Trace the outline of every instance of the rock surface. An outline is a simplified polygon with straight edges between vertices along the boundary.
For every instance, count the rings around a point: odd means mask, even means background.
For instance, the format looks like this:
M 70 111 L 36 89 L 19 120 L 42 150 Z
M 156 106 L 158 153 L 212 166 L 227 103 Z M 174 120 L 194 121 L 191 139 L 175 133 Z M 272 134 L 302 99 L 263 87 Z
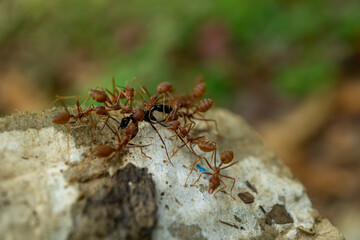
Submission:
M 139 148 L 131 148 L 107 160 L 87 157 L 93 146 L 92 141 L 108 144 L 115 143 L 115 136 L 106 128 L 92 138 L 86 125 L 72 125 L 70 132 L 70 166 L 64 164 L 67 158 L 67 140 L 66 127 L 52 124 L 51 119 L 59 109 L 54 109 L 42 113 L 18 114 L 0 119 L 0 239 L 173 239 L 343 239 L 342 234 L 326 219 L 320 216 L 313 208 L 304 188 L 292 175 L 288 168 L 283 165 L 274 154 L 265 147 L 256 134 L 242 119 L 224 110 L 213 111 L 210 116 L 218 120 L 221 136 L 216 136 L 212 128 L 204 124 L 199 124 L 195 134 L 217 141 L 218 147 L 218 154 L 225 150 L 233 150 L 238 163 L 221 173 L 237 179 L 232 194 L 235 199 L 230 196 L 231 179 L 222 178 L 228 187 L 218 193 L 216 199 L 208 191 L 209 176 L 205 175 L 191 188 L 189 184 L 195 182 L 201 172 L 210 170 L 205 162 L 200 162 L 189 178 L 187 187 L 183 186 L 190 170 L 182 166 L 194 163 L 194 155 L 183 148 L 172 159 L 173 166 L 167 162 L 164 147 L 153 129 L 146 123 L 140 124 L 140 130 L 133 142 L 142 145 L 152 144 L 142 149 L 152 160 L 141 154 Z M 162 128 L 158 131 L 163 137 L 170 153 L 175 143 L 178 147 L 182 142 L 169 137 L 175 134 L 171 131 Z M 98 121 L 99 130 L 102 126 L 102 121 Z M 201 154 L 209 159 L 211 154 Z

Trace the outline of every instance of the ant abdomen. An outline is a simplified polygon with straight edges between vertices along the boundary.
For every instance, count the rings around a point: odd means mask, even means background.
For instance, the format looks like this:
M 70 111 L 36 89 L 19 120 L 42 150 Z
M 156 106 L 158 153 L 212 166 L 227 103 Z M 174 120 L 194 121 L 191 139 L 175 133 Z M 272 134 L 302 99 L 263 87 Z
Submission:
M 234 155 L 233 151 L 225 151 L 221 154 L 220 159 L 223 164 L 227 164 L 231 162 L 233 160 L 234 156 Z
M 204 80 L 203 76 L 199 76 L 195 82 L 193 89 L 192 95 L 195 99 L 199 99 L 205 94 L 206 90 L 206 84 Z
M 71 117 L 71 114 L 67 111 L 63 112 L 61 112 L 57 114 L 53 117 L 52 122 L 56 124 L 61 125 L 68 123 Z
M 98 157 L 107 157 L 112 154 L 115 150 L 111 147 L 107 145 L 100 144 L 98 145 L 94 148 L 93 153 Z
M 197 111 L 200 112 L 206 112 L 211 108 L 213 104 L 213 100 L 211 99 L 205 99 L 198 102 L 198 104 L 196 106 Z
M 157 93 L 159 94 L 168 93 L 172 91 L 173 85 L 171 83 L 167 82 L 161 82 L 157 87 Z
M 198 145 L 199 149 L 203 151 L 204 152 L 210 152 L 215 151 L 217 147 L 215 142 L 207 140 L 202 140 L 198 142 Z
M 96 89 L 90 89 L 88 92 L 91 98 L 97 102 L 102 103 L 107 102 L 105 101 L 110 101 L 109 97 L 108 96 L 105 91 Z
M 220 184 L 220 180 L 218 176 L 214 174 L 209 181 L 209 187 L 208 191 L 210 194 L 214 192 L 215 190 L 216 189 L 217 189 Z

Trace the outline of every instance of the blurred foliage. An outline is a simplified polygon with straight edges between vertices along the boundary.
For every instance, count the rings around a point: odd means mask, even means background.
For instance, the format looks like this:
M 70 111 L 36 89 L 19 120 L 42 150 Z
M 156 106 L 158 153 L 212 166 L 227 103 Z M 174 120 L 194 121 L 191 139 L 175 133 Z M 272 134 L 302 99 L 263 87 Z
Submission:
M 123 1 L 80 0 L 76 1 L 62 0 L 47 1 L 39 0 L 1 0 L 0 5 L 0 70 L 15 68 L 22 72 L 36 85 L 51 96 L 55 94 L 86 94 L 87 89 L 100 84 L 105 87 L 109 86 L 112 75 L 121 86 L 136 77 L 153 90 L 157 81 L 172 81 L 181 91 L 191 87 L 191 83 L 199 73 L 205 75 L 209 90 L 222 105 L 230 105 L 234 95 L 246 90 L 247 83 L 257 78 L 270 82 L 274 89 L 287 95 L 302 96 L 317 90 L 333 86 L 341 69 L 340 64 L 343 59 L 359 50 L 360 42 L 360 4 L 359 0 L 339 1 L 312 0 L 304 1 L 287 1 L 279 0 L 257 1 L 187 1 Z M 80 81 L 76 78 L 80 75 L 87 79 Z

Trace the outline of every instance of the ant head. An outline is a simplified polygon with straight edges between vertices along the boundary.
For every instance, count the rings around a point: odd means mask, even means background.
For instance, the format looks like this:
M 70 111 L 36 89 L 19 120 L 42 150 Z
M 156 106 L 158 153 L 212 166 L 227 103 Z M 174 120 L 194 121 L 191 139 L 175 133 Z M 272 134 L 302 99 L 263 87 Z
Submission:
M 130 118 L 128 117 L 126 117 L 122 119 L 120 124 L 119 128 L 123 129 L 128 126 L 128 125 L 130 122 Z
M 234 155 L 233 151 L 224 151 L 221 155 L 220 160 L 221 158 L 221 162 L 224 164 L 227 164 L 231 162 L 233 160 L 234 156 Z
M 155 104 L 158 98 L 153 96 L 151 97 L 150 97 L 149 101 L 146 102 L 145 100 L 144 104 L 145 110 L 150 111 L 151 109 Z
M 122 91 L 126 98 L 132 98 L 134 94 L 134 88 L 129 87 L 125 87 Z

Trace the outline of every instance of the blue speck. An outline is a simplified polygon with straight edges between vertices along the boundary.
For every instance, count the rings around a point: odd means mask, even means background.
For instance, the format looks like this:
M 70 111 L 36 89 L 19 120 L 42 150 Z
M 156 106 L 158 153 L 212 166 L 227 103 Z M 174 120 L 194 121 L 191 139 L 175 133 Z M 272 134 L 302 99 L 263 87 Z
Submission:
M 207 170 L 198 164 L 196 164 L 196 168 L 201 172 L 207 172 Z

